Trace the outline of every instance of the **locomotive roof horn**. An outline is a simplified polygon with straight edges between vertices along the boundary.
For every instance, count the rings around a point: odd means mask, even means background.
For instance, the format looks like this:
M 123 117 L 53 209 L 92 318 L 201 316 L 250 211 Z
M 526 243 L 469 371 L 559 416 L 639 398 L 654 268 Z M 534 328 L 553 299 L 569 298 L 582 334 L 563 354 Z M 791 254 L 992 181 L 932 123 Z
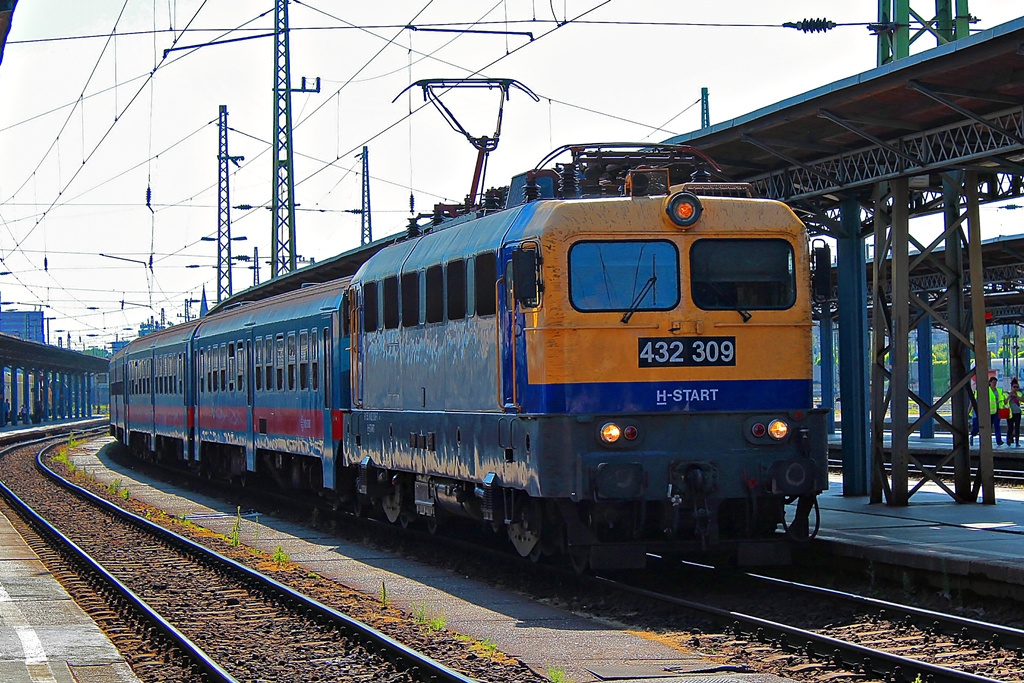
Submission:
M 477 197 L 482 194 L 487 158 L 490 152 L 495 150 L 498 144 L 501 129 L 504 102 L 509 99 L 510 89 L 515 88 L 521 90 L 538 103 L 540 98 L 525 85 L 513 79 L 489 78 L 466 78 L 462 79 L 422 79 L 413 83 L 398 94 L 393 101 L 412 88 L 421 86 L 425 101 L 430 101 L 455 131 L 464 135 L 478 152 L 471 188 L 466 203 L 467 208 L 476 205 Z M 492 136 L 474 137 L 461 125 L 453 113 L 440 99 L 440 95 L 455 88 L 475 88 L 500 89 L 500 96 L 495 131 Z

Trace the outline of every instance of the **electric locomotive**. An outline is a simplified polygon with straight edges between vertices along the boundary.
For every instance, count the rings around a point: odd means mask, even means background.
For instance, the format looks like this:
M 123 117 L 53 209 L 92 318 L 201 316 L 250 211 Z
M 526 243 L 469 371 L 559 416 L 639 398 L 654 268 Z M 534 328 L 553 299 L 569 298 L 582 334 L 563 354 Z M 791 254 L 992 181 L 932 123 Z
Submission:
M 810 279 L 805 227 L 784 203 L 751 198 L 748 186 L 707 182 L 711 161 L 689 147 L 613 145 L 565 147 L 572 159 L 557 170 L 534 170 L 514 181 L 503 211 L 451 220 L 383 249 L 367 261 L 353 278 L 350 291 L 352 410 L 345 427 L 344 458 L 357 469 L 357 504 L 378 504 L 393 523 L 422 518 L 432 527 L 452 515 L 473 518 L 505 531 L 520 555 L 566 552 L 577 567 L 642 567 L 647 552 L 727 552 L 744 563 L 785 561 L 790 549 L 784 538 L 807 538 L 816 495 L 827 487 L 825 414 L 812 406 Z M 788 525 L 784 509 L 795 502 Z
M 182 461 L 213 476 L 243 479 L 254 472 L 286 490 L 321 495 L 333 505 L 351 504 L 357 513 L 377 511 L 393 523 L 424 522 L 431 530 L 458 517 L 473 520 L 506 535 L 520 555 L 566 554 L 576 569 L 642 567 L 647 553 L 726 554 L 743 563 L 787 562 L 791 543 L 812 536 L 810 517 L 818 493 L 827 487 L 825 410 L 812 407 L 810 276 L 805 227 L 784 203 L 752 198 L 747 185 L 709 182 L 714 162 L 686 146 L 616 144 L 568 146 L 514 179 L 503 200 L 492 191 L 483 207 L 438 206 L 427 227 L 412 219 L 408 234 L 369 254 L 354 277 L 213 311 L 201 320 L 136 340 L 112 359 L 112 433 L 140 455 Z M 570 160 L 545 169 L 561 153 Z

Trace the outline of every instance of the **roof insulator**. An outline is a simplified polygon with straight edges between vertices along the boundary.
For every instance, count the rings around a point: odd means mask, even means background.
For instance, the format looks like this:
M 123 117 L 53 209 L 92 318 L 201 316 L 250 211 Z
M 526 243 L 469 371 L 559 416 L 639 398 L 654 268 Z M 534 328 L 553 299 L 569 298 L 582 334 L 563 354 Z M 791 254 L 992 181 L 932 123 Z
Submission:
M 796 22 L 785 22 L 782 27 L 793 28 L 806 33 L 824 32 L 835 28 L 837 24 L 829 20 L 823 18 L 821 19 L 806 19 Z

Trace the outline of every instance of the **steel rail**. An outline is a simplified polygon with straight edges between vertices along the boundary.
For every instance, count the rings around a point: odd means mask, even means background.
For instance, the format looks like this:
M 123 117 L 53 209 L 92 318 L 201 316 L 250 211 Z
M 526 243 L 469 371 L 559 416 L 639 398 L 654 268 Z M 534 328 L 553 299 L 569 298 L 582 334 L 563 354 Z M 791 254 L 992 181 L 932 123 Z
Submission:
M 72 561 L 82 565 L 99 577 L 102 581 L 128 602 L 161 632 L 168 640 L 181 649 L 210 681 L 219 681 L 225 683 L 240 683 L 216 663 L 200 648 L 176 628 L 165 620 L 142 599 L 111 574 L 70 539 L 32 509 L 1 481 L 0 493 L 31 526 L 40 534 L 56 542 L 61 550 L 66 550 L 72 557 Z M 59 444 L 49 444 L 41 449 L 37 455 L 37 464 L 43 454 Z M 22 447 L 27 444 L 15 444 L 0 451 L 1 456 L 16 448 Z M 47 438 L 40 441 L 52 440 Z
M 1024 647 L 1024 630 L 1011 627 L 938 612 L 913 606 L 898 604 L 875 598 L 858 595 L 841 591 L 744 571 L 743 575 L 756 580 L 815 594 L 824 595 L 875 608 L 893 611 L 900 614 L 920 619 L 930 619 L 934 622 L 946 624 L 960 629 L 959 635 L 966 635 L 1004 647 Z M 994 635 L 998 640 L 994 642 Z
M 252 581 L 259 589 L 278 594 L 309 613 L 317 615 L 343 628 L 370 648 L 382 653 L 393 662 L 400 662 L 409 668 L 415 678 L 438 683 L 479 683 L 474 679 L 466 676 L 410 648 L 372 627 L 352 618 L 244 565 L 128 511 L 65 479 L 42 463 L 41 454 L 37 459 L 36 465 L 44 475 L 115 516 L 144 529 L 163 540 L 205 560 Z
M 745 627 L 749 634 L 760 640 L 774 639 L 780 648 L 791 651 L 804 650 L 807 654 L 827 658 L 851 667 L 862 666 L 866 673 L 887 674 L 896 677 L 896 682 L 909 683 L 916 680 L 917 676 L 932 683 L 999 683 L 994 679 L 952 669 L 892 654 L 787 625 L 753 616 L 663 594 L 600 577 L 594 577 L 594 581 L 607 587 L 710 615 L 720 621 L 731 623 L 738 634 Z

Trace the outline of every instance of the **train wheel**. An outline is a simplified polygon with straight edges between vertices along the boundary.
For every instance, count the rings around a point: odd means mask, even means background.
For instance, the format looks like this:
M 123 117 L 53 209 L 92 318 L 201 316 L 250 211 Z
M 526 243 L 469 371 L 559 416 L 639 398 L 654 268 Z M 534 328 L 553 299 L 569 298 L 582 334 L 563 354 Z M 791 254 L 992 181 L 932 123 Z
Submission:
M 576 575 L 581 575 L 585 573 L 588 567 L 590 554 L 589 547 L 581 547 L 578 546 L 569 548 L 567 554 L 571 567 Z
M 413 514 L 407 511 L 402 511 L 399 515 L 398 521 L 403 529 L 407 529 L 416 519 L 416 515 Z
M 367 517 L 372 510 L 373 504 L 371 499 L 365 495 L 357 493 L 353 499 L 353 512 L 356 517 L 363 518 Z
M 388 521 L 392 523 L 397 523 L 403 517 L 402 512 L 402 507 L 401 492 L 400 488 L 396 487 L 393 493 L 381 499 L 382 508 Z
M 531 560 L 536 561 L 541 557 L 541 516 L 533 512 L 531 507 L 527 507 L 520 520 L 509 523 L 507 527 L 508 531 L 508 537 L 521 557 L 530 557 Z

